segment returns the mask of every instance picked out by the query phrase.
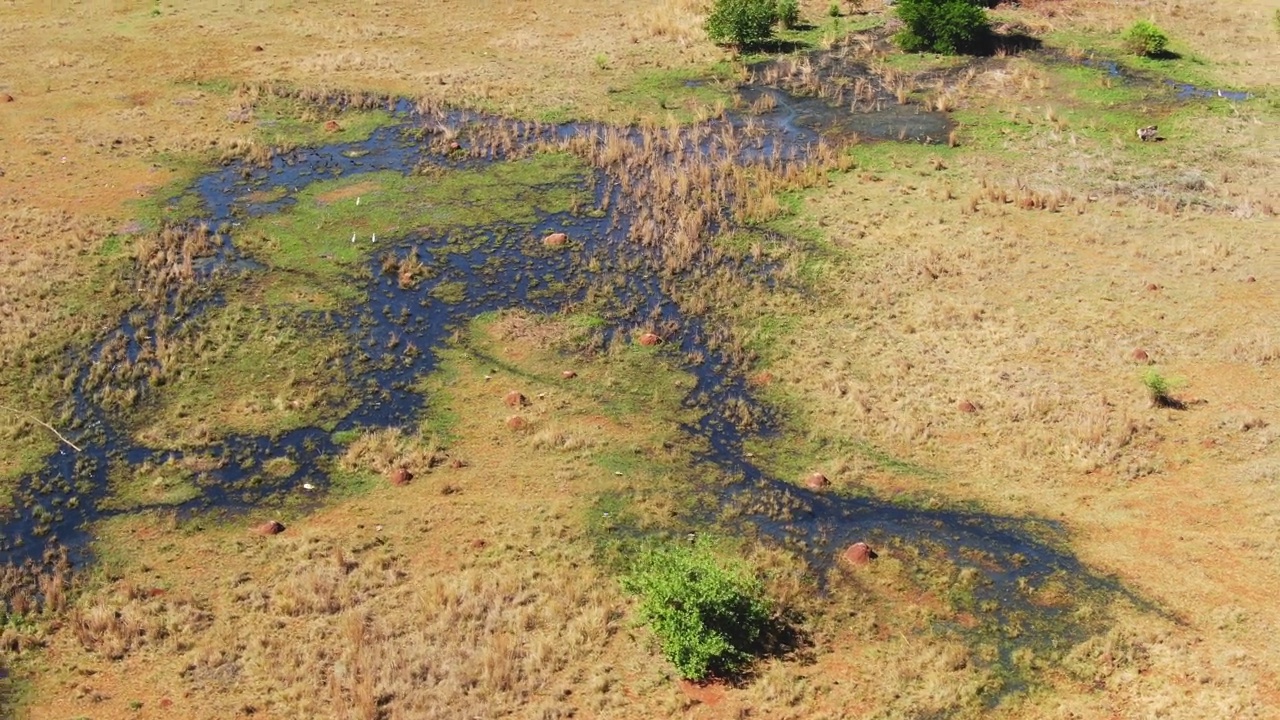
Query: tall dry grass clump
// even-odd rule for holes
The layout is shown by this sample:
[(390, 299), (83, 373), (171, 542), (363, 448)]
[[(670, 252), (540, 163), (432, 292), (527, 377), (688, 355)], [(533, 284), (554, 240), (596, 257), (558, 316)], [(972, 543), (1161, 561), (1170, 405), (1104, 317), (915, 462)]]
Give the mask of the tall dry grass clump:
[(690, 46), (705, 40), (704, 22), (710, 3), (706, 0), (662, 0), (652, 6), (639, 12), (631, 22), (631, 26), (640, 32), (650, 37), (676, 43), (682, 46)]
[(193, 638), (210, 624), (212, 617), (207, 607), (185, 594), (169, 592), (158, 588), (147, 588), (132, 581), (122, 580), (104, 591), (86, 599), (70, 610), (68, 622), (76, 638), (86, 650), (112, 660), (119, 660), (129, 653), (149, 646), (181, 651), (189, 648)]
[(346, 471), (369, 472), (385, 475), (400, 467), (410, 468), (414, 472), (425, 472), (445, 461), (447, 457), (446, 451), (437, 438), (418, 435), (409, 435), (399, 428), (388, 428), (365, 433), (353, 442), (339, 460), (340, 466)]

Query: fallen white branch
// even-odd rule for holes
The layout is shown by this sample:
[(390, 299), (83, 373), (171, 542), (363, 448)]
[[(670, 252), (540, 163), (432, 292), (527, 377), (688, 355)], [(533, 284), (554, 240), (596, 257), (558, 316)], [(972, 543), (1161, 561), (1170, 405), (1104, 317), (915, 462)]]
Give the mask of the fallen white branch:
[(55, 435), (64, 443), (78, 452), (83, 452), (82, 449), (68, 439), (52, 426), (30, 413), (19, 410), (2, 405), (0, 405), (0, 409), (8, 411), (15, 414), (23, 416), (40, 425), (47, 429)]

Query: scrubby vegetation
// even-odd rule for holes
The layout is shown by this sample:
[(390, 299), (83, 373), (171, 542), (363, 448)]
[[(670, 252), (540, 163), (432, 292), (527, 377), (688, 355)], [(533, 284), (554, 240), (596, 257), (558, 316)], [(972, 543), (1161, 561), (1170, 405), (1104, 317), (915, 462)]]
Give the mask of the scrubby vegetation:
[(715, 42), (743, 48), (758, 44), (772, 37), (774, 24), (778, 21), (781, 5), (774, 0), (716, 0), (712, 10), (707, 18), (705, 27), (709, 37)]
[(1123, 39), (1126, 47), (1129, 51), (1137, 55), (1154, 58), (1160, 57), (1166, 53), (1169, 40), (1167, 36), (1160, 28), (1150, 21), (1142, 20), (1136, 22), (1127, 29), (1123, 35)]
[(770, 610), (761, 586), (743, 566), (716, 557), (705, 544), (692, 547), (673, 545), (649, 549), (636, 560), (634, 569), (622, 583), (626, 589), (640, 596), (639, 612), (661, 641), (663, 652), (685, 679), (700, 680), (712, 675), (721, 676), (739, 671), (753, 658), (770, 618)]
[(894, 37), (899, 46), (907, 52), (933, 52), (950, 55), (977, 52), (989, 40), (990, 24), (985, 12), (976, 0), (900, 0), (896, 4), (896, 12), (906, 26)]

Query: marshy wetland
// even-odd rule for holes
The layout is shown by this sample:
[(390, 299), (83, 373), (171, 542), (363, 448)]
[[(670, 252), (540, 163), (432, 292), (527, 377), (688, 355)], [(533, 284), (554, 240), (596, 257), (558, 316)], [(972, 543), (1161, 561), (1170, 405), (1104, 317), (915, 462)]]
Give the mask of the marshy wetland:
[[(59, 227), (80, 274), (6, 301), (49, 321), (49, 331), (6, 328), (4, 504), (0, 524), (7, 703), (26, 716), (641, 717), (666, 716), (889, 717), (1269, 717), (1279, 710), (1266, 685), (1280, 667), (1256, 637), (1279, 620), (1264, 602), (1275, 552), (1274, 397), (1248, 397), (1275, 374), (1275, 338), (1265, 319), (1277, 221), (1266, 184), (1274, 89), (1213, 72), (1195, 57), (1126, 67), (1092, 24), (1055, 29), (1031, 7), (1015, 17), (1047, 47), (966, 62), (905, 56), (887, 47), (877, 11), (799, 30), (795, 53), (707, 64), (696, 29), (697, 3), (662, 2), (638, 15), (637, 45), (686, 47), (668, 75), (605, 57), (569, 75), (606, 74), (607, 102), (566, 107), (416, 94), (395, 85), (354, 93), (271, 82), (199, 86), (253, 134), (198, 162), (166, 154), (176, 171), (107, 230), (10, 201), (14, 233)], [(697, 548), (749, 569), (770, 602), (771, 625), (749, 670), (701, 684), (678, 682), (624, 588), (630, 558), (653, 546)], [(1146, 398), (1141, 368), (1170, 374), (1176, 405)], [(634, 96), (664, 111), (636, 119), (613, 102)], [(1229, 541), (1238, 551), (1220, 572), (1200, 562)], [(1158, 117), (1163, 141), (1138, 143), (1132, 129)], [(493, 46), (502, 54), (543, 52), (528, 39)], [(1243, 568), (1259, 574), (1254, 591), (1231, 580)], [(1231, 530), (1233, 512), (1253, 513), (1249, 531)]]

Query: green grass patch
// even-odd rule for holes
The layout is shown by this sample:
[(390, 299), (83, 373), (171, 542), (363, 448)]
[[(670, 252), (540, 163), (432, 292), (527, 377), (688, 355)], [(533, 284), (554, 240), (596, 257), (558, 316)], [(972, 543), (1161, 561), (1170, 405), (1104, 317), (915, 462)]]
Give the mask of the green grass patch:
[[(375, 130), (400, 122), (397, 118), (385, 110), (364, 110), (312, 117), (303, 104), (293, 100), (273, 99), (259, 104), (254, 108), (255, 135), (259, 141), (274, 147), (318, 146), (339, 143), (357, 142), (368, 138)], [(339, 129), (335, 132), (326, 130), (325, 123), (330, 120), (337, 122)]]
[[(927, 145), (919, 143), (906, 143), (880, 142), (859, 144), (848, 150), (857, 161), (855, 172), (888, 173), (904, 169), (913, 170), (924, 168), (935, 158), (945, 159), (961, 152), (955, 148), (950, 148), (945, 145)], [(934, 171), (930, 167), (930, 173), (945, 177), (946, 171)]]
[(779, 343), (794, 332), (801, 324), (800, 319), (794, 316), (778, 314), (760, 316), (749, 322), (747, 347), (759, 357), (759, 362), (766, 366), (785, 356), (785, 351), (779, 350)]
[(645, 72), (634, 76), (621, 83), (608, 88), (611, 111), (619, 117), (634, 122), (647, 117), (663, 117), (670, 114), (683, 123), (688, 123), (708, 114), (717, 106), (729, 106), (731, 99), (731, 83), (734, 76), (733, 67), (727, 63), (720, 63), (703, 70), (680, 69)]
[(1219, 81), (1212, 63), (1194, 53), (1175, 38), (1169, 49), (1172, 53), (1154, 58), (1134, 55), (1126, 49), (1121, 33), (1108, 34), (1092, 33), (1070, 30), (1057, 30), (1049, 33), (1043, 37), (1046, 46), (1076, 49), (1096, 61), (1111, 61), (1126, 69), (1140, 72), (1146, 75), (1202, 86), (1215, 86)]
[(446, 303), (453, 304), (457, 304), (463, 302), (466, 298), (467, 283), (462, 281), (445, 281), (437, 284), (430, 290), (429, 295)]
[(336, 499), (351, 497), (367, 493), (378, 486), (381, 479), (377, 474), (367, 471), (350, 471), (335, 467), (328, 474), (330, 496)]
[(157, 160), (158, 164), (174, 173), (170, 180), (149, 195), (131, 204), (128, 212), (145, 230), (154, 231), (167, 224), (177, 223), (209, 216), (209, 210), (192, 186), (195, 179), (209, 168), (209, 160), (184, 156), (162, 155)]
[(330, 439), (337, 445), (349, 445), (359, 439), (364, 432), (359, 429), (350, 429), (333, 432)]
[(199, 497), (201, 492), (196, 482), (197, 472), (190, 467), (173, 460), (160, 465), (144, 464), (136, 467), (114, 462), (109, 471), (109, 495), (100, 503), (100, 507), (109, 510), (127, 510), (141, 507), (176, 506)]
[(419, 423), (420, 432), (426, 437), (432, 437), (446, 445), (455, 442), (458, 436), (458, 426), (461, 419), (461, 415), (451, 391), (452, 386), (458, 377), (457, 363), (464, 360), (464, 353), (456, 350), (446, 349), (441, 352), (441, 362), (437, 370), (419, 379), (413, 388), (424, 397), (424, 406)]
[(117, 234), (114, 234), (107, 237), (97, 249), (97, 253), (100, 257), (109, 259), (118, 257), (125, 253), (129, 245), (125, 237)]
[(920, 73), (945, 70), (963, 66), (972, 62), (972, 58), (960, 55), (946, 55), (926, 52), (916, 53), (911, 53), (895, 50), (886, 55), (883, 59), (884, 64), (898, 70), (911, 73)]
[(572, 208), (585, 169), (580, 160), (566, 154), (539, 154), (527, 159), (494, 165), (480, 170), (451, 171), (430, 177), (408, 176), (393, 172), (375, 172), (315, 183), (296, 194), (296, 204), (280, 213), (251, 220), (235, 234), (238, 246), (276, 271), (293, 275), (264, 298), (270, 303), (297, 301), (318, 290), (325, 291), (304, 303), (313, 310), (359, 299), (363, 295), (348, 282), (352, 271), (372, 254), (392, 241), (416, 230), (436, 231), (475, 228), (501, 223), (532, 225), (542, 213), (566, 212)]
[(611, 355), (604, 367), (602, 379), (590, 389), (606, 415), (614, 419), (621, 419), (629, 415), (640, 413), (663, 418), (672, 422), (690, 422), (699, 412), (682, 407), (682, 402), (696, 384), (694, 378), (657, 355), (657, 349), (642, 346), (637, 343), (629, 346), (621, 352)]
[(846, 17), (834, 17), (824, 14), (820, 16), (802, 16), (796, 28), (776, 30), (774, 40), (765, 44), (765, 50), (747, 53), (741, 60), (750, 63), (772, 59), (777, 55), (769, 51), (780, 48), (792, 52), (805, 52), (819, 48), (828, 47), (852, 34), (883, 27), (885, 20), (883, 16), (875, 14), (868, 14)]
[(354, 401), (345, 385), (341, 359), (347, 349), (347, 339), (317, 321), (266, 313), (238, 299), (225, 306), (210, 309), (179, 342), (173, 362), (175, 369), (174, 378), (158, 388), (154, 399), (136, 413), (136, 421), (146, 421), (139, 433), (145, 442), (162, 446), (200, 444), (206, 439), (237, 432), (276, 434), (303, 426), (324, 426), (342, 415)]

